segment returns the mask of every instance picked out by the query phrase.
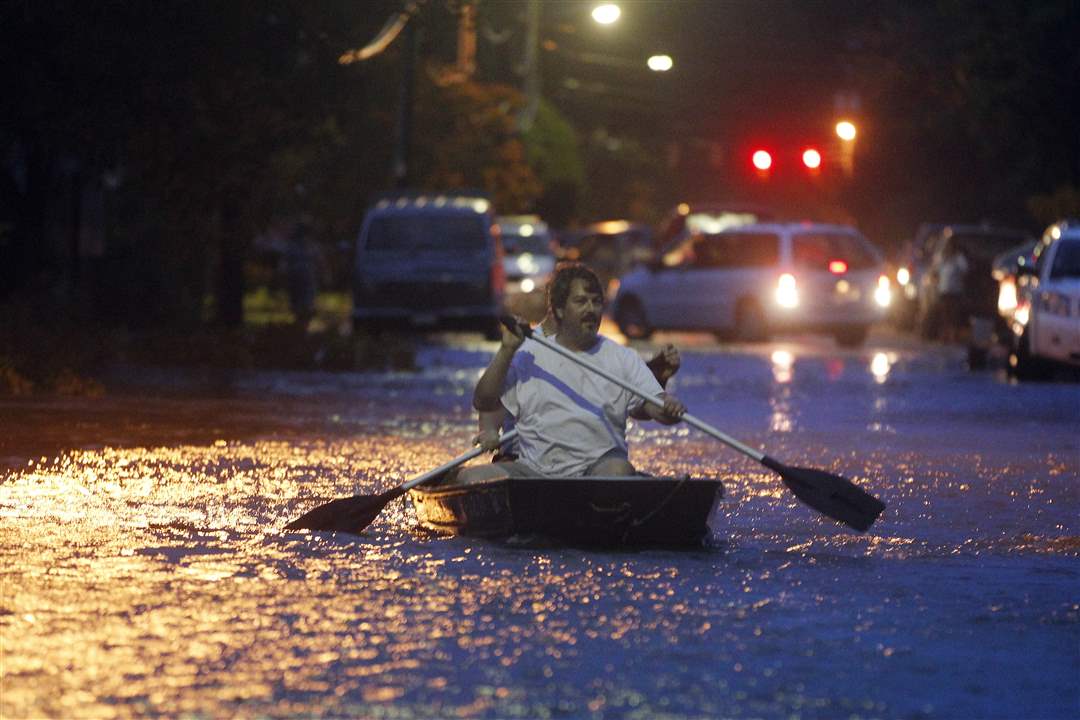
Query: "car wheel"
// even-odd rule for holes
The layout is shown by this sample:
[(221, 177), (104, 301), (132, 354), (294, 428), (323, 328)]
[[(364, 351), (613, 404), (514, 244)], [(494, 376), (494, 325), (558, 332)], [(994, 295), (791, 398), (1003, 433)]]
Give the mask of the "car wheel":
[(650, 337), (653, 331), (649, 325), (643, 308), (639, 300), (631, 296), (620, 301), (615, 314), (615, 320), (622, 333), (631, 339), (646, 339)]
[(1032, 356), (1030, 350), (1030, 341), (1028, 329), (1026, 328), (1014, 344), (1014, 348), (1009, 358), (1009, 374), (1022, 381), (1043, 379), (1046, 375), (1046, 365), (1036, 357)]
[(971, 371), (976, 371), (985, 369), (987, 365), (988, 355), (988, 350), (984, 348), (969, 345), (967, 350), (968, 366)]
[(736, 312), (736, 337), (739, 341), (748, 342), (760, 342), (768, 339), (768, 329), (765, 315), (760, 305), (755, 300), (747, 300), (740, 303)]

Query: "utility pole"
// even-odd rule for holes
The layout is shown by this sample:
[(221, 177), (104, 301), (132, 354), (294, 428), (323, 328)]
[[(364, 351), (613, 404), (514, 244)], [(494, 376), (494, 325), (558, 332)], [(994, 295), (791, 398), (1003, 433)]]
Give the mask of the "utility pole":
[(476, 3), (471, 0), (464, 0), (461, 4), (459, 11), (457, 53), (457, 69), (463, 80), (471, 79), (476, 70), (476, 52), (477, 48), (476, 27)]
[(399, 90), (399, 109), (392, 173), (395, 187), (406, 188), (412, 184), (412, 176), (410, 170), (413, 115), (413, 99), (415, 80), (415, 65), (417, 50), (417, 33), (416, 22), (409, 22), (404, 29), (404, 42)]
[(526, 34), (523, 69), (524, 76), (525, 104), (518, 118), (518, 129), (522, 132), (529, 131), (534, 121), (538, 110), (540, 99), (540, 68), (539, 41), (541, 6), (540, 0), (529, 0), (526, 12)]

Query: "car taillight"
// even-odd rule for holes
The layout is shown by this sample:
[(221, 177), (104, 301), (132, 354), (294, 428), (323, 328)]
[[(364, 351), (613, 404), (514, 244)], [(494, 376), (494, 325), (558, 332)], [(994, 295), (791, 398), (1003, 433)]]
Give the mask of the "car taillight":
[(499, 258), (496, 262), (492, 263), (491, 274), (491, 287), (496, 294), (503, 294), (505, 291), (506, 279), (506, 275), (502, 260)]
[(796, 279), (791, 273), (784, 273), (779, 277), (776, 290), (776, 303), (782, 307), (789, 308), (794, 308), (798, 306), (799, 302)]
[(848, 265), (845, 261), (837, 259), (830, 261), (828, 267), (830, 272), (837, 275), (846, 273), (848, 269)]

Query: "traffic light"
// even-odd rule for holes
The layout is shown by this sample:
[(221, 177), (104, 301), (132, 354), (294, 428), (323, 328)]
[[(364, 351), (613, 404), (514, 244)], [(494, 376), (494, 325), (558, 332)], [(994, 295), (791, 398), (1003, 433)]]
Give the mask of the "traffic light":
[(770, 169), (772, 165), (772, 156), (767, 150), (759, 149), (753, 153), (752, 158), (753, 165), (759, 170), (766, 171)]

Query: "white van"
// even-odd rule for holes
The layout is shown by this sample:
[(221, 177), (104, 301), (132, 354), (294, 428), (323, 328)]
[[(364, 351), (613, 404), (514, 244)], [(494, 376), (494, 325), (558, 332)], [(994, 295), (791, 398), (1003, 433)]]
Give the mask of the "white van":
[(748, 224), (713, 233), (701, 232), (689, 234), (669, 248), (655, 262), (626, 274), (621, 280), (614, 304), (614, 317), (622, 332), (630, 338), (645, 338), (658, 329), (704, 330), (749, 341), (766, 339), (771, 332), (784, 330), (824, 332), (834, 336), (841, 345), (854, 346), (863, 343), (871, 324), (881, 319), (891, 300), (891, 289), (881, 252), (852, 227), (804, 222)]

